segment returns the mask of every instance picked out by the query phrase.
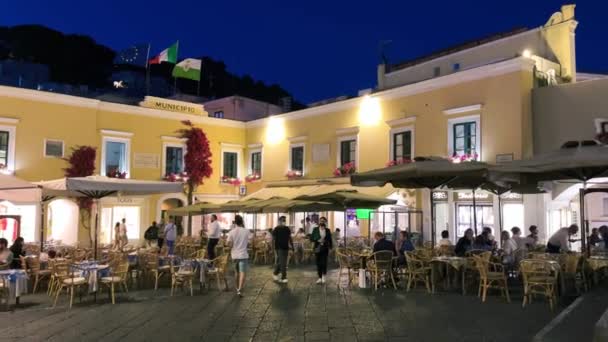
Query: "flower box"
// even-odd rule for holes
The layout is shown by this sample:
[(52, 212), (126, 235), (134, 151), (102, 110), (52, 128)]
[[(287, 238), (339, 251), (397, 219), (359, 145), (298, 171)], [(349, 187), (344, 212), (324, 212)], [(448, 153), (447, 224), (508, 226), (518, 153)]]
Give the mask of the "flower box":
[(451, 158), (451, 161), (454, 163), (467, 162), (473, 161), (477, 161), (478, 157), (477, 153), (467, 154), (458, 155), (457, 153), (454, 153)]
[(297, 170), (289, 170), (286, 174), (286, 176), (289, 180), (301, 178), (303, 175), (301, 171)]
[(257, 173), (255, 173), (253, 174), (248, 175), (245, 177), (245, 181), (248, 183), (250, 183), (261, 179), (261, 175)]
[(183, 172), (179, 173), (170, 173), (166, 175), (163, 178), (164, 181), (173, 182), (185, 182), (188, 180), (188, 176), (186, 172)]
[(386, 163), (386, 166), (389, 167), (399, 165), (412, 163), (413, 161), (412, 159), (408, 158), (399, 158), (395, 160), (391, 160)]
[(356, 172), (356, 168), (355, 163), (351, 162), (345, 164), (340, 167), (336, 168), (332, 174), (336, 177), (343, 177), (348, 176), (355, 173)]
[(234, 178), (226, 176), (224, 176), (221, 178), (221, 182), (225, 184), (229, 184), (234, 186), (238, 186), (242, 184), (242, 181), (238, 178)]

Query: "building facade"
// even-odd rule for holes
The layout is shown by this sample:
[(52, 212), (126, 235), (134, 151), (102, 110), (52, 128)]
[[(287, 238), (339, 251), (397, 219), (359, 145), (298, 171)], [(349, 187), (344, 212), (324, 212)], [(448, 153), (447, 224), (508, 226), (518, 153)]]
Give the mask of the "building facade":
[[(74, 146), (87, 145), (97, 148), (97, 173), (104, 174), (111, 170), (125, 172), (130, 178), (156, 180), (183, 168), (184, 142), (175, 136), (183, 120), (190, 120), (208, 134), (213, 155), (213, 176), (196, 190), (198, 200), (223, 201), (254, 192), (276, 182), (297, 185), (298, 181), (333, 178), (337, 168), (347, 164), (364, 171), (385, 167), (387, 163), (423, 156), (451, 157), (467, 155), (493, 164), (533, 155), (534, 137), (532, 95), (540, 80), (547, 84), (576, 81), (574, 34), (575, 24), (573, 6), (565, 6), (541, 28), (506, 35), (421, 60), (390, 67), (380, 65), (377, 89), (358, 97), (282, 114), (268, 107), (262, 118), (240, 121), (230, 120), (227, 113), (240, 97), (232, 97), (227, 103), (209, 102), (202, 105), (148, 97), (139, 107), (17, 88), (0, 87), (0, 161), (5, 167), (4, 171), (30, 181), (48, 180), (63, 177), (64, 159)], [(163, 210), (185, 204), (183, 193), (160, 196), (104, 198), (101, 205), (101, 242), (111, 242), (112, 224), (124, 217), (128, 218), (130, 240), (138, 241), (152, 220), (160, 220)], [(478, 227), (487, 226), (497, 229), (501, 218), (503, 227), (544, 224), (543, 197), (507, 195), (499, 209), (497, 196), (477, 190), (474, 195), (477, 200)], [(473, 224), (472, 192), (439, 190), (434, 194), (437, 234), (446, 228), (454, 240)], [(56, 199), (47, 205), (48, 237), (71, 243), (85, 243), (91, 234), (81, 222), (75, 203), (69, 199)], [(38, 238), (40, 203), (0, 203), (0, 215), (22, 215), (21, 233), (29, 242)], [(415, 227), (398, 224), (399, 228), (421, 231), (428, 237), (430, 226), (428, 192), (417, 191), (399, 204), (408, 210), (423, 212)], [(378, 216), (370, 222), (371, 231), (397, 225)], [(329, 213), (333, 227), (348, 227), (341, 213)], [(261, 218), (258, 227), (269, 226), (274, 222), (269, 218)], [(193, 233), (200, 229), (200, 222), (194, 222)]]

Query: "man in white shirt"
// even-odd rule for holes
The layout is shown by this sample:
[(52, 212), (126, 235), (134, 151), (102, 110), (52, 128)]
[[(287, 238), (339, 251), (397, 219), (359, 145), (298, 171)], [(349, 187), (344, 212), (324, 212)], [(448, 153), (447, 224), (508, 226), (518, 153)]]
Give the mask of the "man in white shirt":
[(211, 223), (208, 228), (207, 231), (208, 242), (207, 247), (207, 259), (212, 260), (216, 259), (215, 248), (219, 241), (221, 234), (221, 227), (219, 223), (215, 214), (211, 215)]
[(165, 236), (165, 241), (168, 248), (168, 254), (173, 256), (174, 252), (174, 248), (175, 242), (177, 235), (177, 228), (174, 223), (173, 219), (169, 219), (169, 221), (165, 226), (164, 230)]
[(509, 232), (505, 230), (501, 234), (502, 243), (503, 259), (503, 263), (508, 264), (513, 264), (515, 259), (515, 252), (518, 248), (517, 242), (511, 237)]
[(227, 240), (228, 244), (232, 247), (231, 252), (231, 257), (236, 267), (237, 279), (237, 293), (240, 297), (245, 281), (245, 275), (247, 271), (249, 255), (247, 250), (249, 239), (249, 231), (244, 226), (243, 218), (239, 215), (235, 215), (235, 227), (229, 232)]
[(560, 229), (549, 238), (547, 245), (547, 252), (552, 253), (569, 252), (570, 250), (569, 241), (570, 243), (570, 236), (578, 233), (579, 227), (574, 224), (569, 227)]

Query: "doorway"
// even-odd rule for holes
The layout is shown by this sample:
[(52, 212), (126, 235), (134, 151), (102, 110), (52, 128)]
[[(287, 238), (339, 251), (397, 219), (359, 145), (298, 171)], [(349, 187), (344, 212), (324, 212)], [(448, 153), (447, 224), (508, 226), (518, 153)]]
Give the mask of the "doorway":
[(0, 238), (5, 238), (8, 242), (8, 244), (10, 247), (21, 233), (21, 216), (17, 215), (0, 215)]

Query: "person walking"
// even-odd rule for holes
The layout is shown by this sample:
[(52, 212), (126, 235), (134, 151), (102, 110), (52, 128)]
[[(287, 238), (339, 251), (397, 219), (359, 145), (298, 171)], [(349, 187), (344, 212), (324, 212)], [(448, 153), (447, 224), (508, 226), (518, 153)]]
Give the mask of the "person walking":
[(314, 244), (314, 250), (316, 259), (317, 271), (319, 278), (316, 283), (319, 284), (324, 284), (326, 281), (327, 268), (328, 256), (329, 252), (333, 247), (331, 232), (326, 226), (325, 220), (321, 219), (319, 225), (313, 229), (311, 236), (311, 240)]
[(126, 218), (124, 218), (123, 217), (122, 222), (119, 228), (120, 244), (120, 250), (121, 250), (128, 244), (127, 229), (126, 222)]
[(120, 234), (120, 222), (116, 222), (115, 226), (114, 227), (114, 249), (119, 250), (120, 248), (121, 243)]
[[(289, 250), (294, 250), (291, 234), (291, 230), (286, 225), (286, 216), (281, 216), (278, 221), (278, 225), (272, 232), (273, 239), (276, 256), (275, 266), (273, 274), (274, 280), (281, 283), (288, 283), (287, 274), (287, 265)], [(279, 279), (279, 273), (281, 273), (281, 277)]]
[(207, 245), (207, 259), (212, 260), (216, 259), (215, 249), (218, 243), (221, 236), (221, 227), (218, 221), (216, 213), (211, 216), (211, 223), (207, 231), (208, 242)]
[(152, 247), (152, 242), (158, 240), (158, 229), (159, 229), (157, 224), (156, 221), (153, 221), (151, 226), (146, 230), (144, 234), (144, 238), (146, 241), (148, 247)]
[(248, 252), (249, 232), (244, 226), (243, 218), (239, 215), (236, 215), (234, 222), (235, 226), (228, 234), (227, 242), (231, 247), (231, 257), (236, 269), (236, 275), (235, 279), (237, 284), (237, 295), (242, 296), (242, 291), (244, 287), (246, 274), (248, 266), (248, 262), (249, 256)]
[(168, 250), (168, 254), (173, 256), (174, 252), (174, 248), (175, 242), (177, 235), (177, 228), (174, 223), (173, 219), (169, 219), (169, 222), (165, 225), (164, 232), (165, 236), (165, 240)]

